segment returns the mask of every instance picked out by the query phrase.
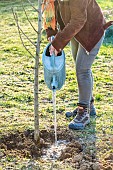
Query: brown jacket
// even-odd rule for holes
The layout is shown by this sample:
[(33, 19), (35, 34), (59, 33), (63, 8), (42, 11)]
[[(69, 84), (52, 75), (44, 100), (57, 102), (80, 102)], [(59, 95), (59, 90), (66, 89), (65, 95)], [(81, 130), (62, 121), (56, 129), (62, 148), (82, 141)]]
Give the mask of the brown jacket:
[(104, 33), (104, 30), (108, 28), (109, 26), (113, 24), (113, 22), (111, 21), (107, 23), (106, 23), (101, 10), (95, 0), (57, 0), (56, 2), (55, 0), (56, 19), (60, 26), (60, 31), (55, 30), (55, 31), (51, 29), (46, 30), (47, 34), (48, 38), (49, 37), (56, 34), (55, 38), (52, 43), (52, 44), (57, 51), (59, 51), (63, 49), (74, 36), (78, 42), (86, 49), (86, 51), (90, 52), (100, 39)]

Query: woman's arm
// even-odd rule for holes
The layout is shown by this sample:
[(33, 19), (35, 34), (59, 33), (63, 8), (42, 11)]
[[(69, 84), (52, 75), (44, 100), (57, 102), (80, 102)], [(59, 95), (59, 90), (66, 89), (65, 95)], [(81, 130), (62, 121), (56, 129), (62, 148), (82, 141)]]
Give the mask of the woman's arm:
[(87, 10), (88, 0), (69, 0), (69, 4), (71, 15), (71, 19), (70, 21), (65, 27), (62, 31), (58, 32), (56, 36), (55, 35), (55, 39), (52, 42), (53, 47), (59, 52), (63, 49), (74, 36), (81, 30), (86, 22), (87, 18)]
[(56, 35), (58, 31), (57, 28), (54, 30), (52, 28), (48, 28), (47, 30), (46, 28), (47, 39), (52, 36), (55, 36)]

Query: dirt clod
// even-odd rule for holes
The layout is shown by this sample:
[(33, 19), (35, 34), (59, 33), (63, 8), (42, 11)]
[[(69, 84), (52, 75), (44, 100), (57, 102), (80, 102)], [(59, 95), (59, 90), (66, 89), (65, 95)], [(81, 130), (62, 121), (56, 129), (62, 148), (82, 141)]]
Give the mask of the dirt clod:
[(106, 160), (113, 160), (113, 154), (111, 154), (104, 159)]
[(105, 167), (105, 170), (113, 170), (112, 167), (113, 169), (113, 167), (109, 166)]
[(4, 153), (0, 151), (0, 158), (2, 158), (5, 154)]
[(60, 157), (60, 161), (62, 161), (63, 160), (71, 157), (71, 154), (69, 153), (65, 153), (63, 151)]
[(80, 152), (80, 154), (74, 156), (72, 161), (74, 162), (78, 162), (82, 161), (83, 157), (83, 156)]
[(81, 163), (80, 170), (89, 170), (90, 166), (88, 163), (83, 163), (82, 165)]
[(92, 166), (93, 170), (101, 170), (99, 163), (94, 163)]

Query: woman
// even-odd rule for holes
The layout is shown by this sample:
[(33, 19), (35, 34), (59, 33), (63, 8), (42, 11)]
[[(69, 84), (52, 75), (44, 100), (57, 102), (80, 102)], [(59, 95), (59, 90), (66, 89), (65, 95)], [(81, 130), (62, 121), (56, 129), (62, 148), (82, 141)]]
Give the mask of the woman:
[[(73, 56), (76, 68), (76, 73), (78, 85), (79, 93), (78, 108), (74, 110), (73, 115), (75, 112), (75, 117), (73, 121), (69, 124), (69, 128), (74, 129), (84, 129), (86, 125), (90, 122), (90, 109), (92, 109), (94, 113), (92, 114), (95, 114), (95, 109), (93, 103), (92, 93), (93, 85), (93, 81), (91, 67), (98, 52), (103, 40), (104, 36), (104, 32), (109, 26), (113, 24), (113, 22), (111, 21), (107, 23), (106, 22), (103, 16), (102, 12), (100, 8), (95, 0), (48, 0), (49, 3), (45, 0), (45, 6), (46, 18), (44, 21), (44, 26), (46, 30), (48, 39), (50, 36), (55, 35), (55, 39), (51, 42), (50, 51), (51, 55), (53, 52), (57, 55), (62, 50), (63, 50), (66, 45), (71, 41), (72, 54)], [(58, 31), (57, 25), (59, 24), (60, 28)]]

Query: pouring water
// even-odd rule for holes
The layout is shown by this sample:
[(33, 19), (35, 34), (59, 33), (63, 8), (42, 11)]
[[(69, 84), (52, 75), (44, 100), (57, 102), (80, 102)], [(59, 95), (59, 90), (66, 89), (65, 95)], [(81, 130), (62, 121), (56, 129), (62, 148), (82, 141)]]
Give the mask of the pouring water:
[(54, 126), (55, 140), (55, 146), (57, 146), (57, 122), (56, 109), (56, 90), (53, 90), (53, 97), (52, 95), (53, 99), (53, 107), (54, 121)]

